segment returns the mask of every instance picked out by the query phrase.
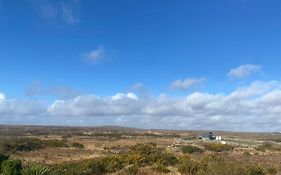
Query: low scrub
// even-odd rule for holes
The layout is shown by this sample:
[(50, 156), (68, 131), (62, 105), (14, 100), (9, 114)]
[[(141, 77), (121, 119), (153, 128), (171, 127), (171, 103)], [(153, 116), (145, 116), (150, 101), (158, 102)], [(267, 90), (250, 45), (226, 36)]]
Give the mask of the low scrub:
[(182, 153), (188, 154), (197, 153), (201, 153), (205, 152), (201, 149), (197, 147), (189, 145), (185, 145), (187, 146), (182, 146), (181, 151), (182, 149)]
[(31, 165), (26, 166), (28, 167), (23, 168), (22, 173), (22, 175), (48, 175), (48, 174), (50, 171), (50, 167), (45, 165), (40, 165), (35, 164)]
[(20, 160), (9, 159), (3, 155), (0, 174), (7, 175), (83, 175), (90, 175), (117, 174), (135, 175), (138, 174), (152, 174), (157, 173), (164, 174), (177, 169), (179, 173), (190, 175), (264, 175), (266, 174), (273, 175), (277, 174), (277, 169), (274, 167), (264, 167), (253, 165), (246, 165), (236, 161), (228, 161), (222, 158), (219, 153), (211, 154), (202, 154), (201, 158), (195, 160), (186, 154), (178, 157), (171, 153), (165, 150), (165, 148), (157, 147), (156, 144), (151, 143), (147, 144), (138, 144), (130, 148), (128, 152), (121, 153), (103, 157), (80, 161), (53, 165), (51, 167), (43, 165), (28, 165), (23, 167)]
[(266, 150), (271, 151), (281, 151), (281, 149), (280, 145), (276, 145), (272, 143), (265, 143), (261, 145), (260, 145), (254, 149), (258, 150), (256, 151), (260, 151), (265, 152)]
[(21, 175), (22, 165), (20, 160), (6, 160), (2, 162), (1, 166), (1, 170), (3, 174), (4, 175)]
[(25, 152), (32, 151), (40, 149), (47, 147), (68, 147), (67, 143), (65, 141), (61, 140), (42, 140), (34, 138), (13, 138), (9, 139), (1, 140), (0, 146), (0, 150), (3, 152), (8, 152), (6, 153), (13, 152), (18, 152), (16, 151)]
[(214, 155), (208, 155), (197, 161), (190, 158), (191, 157), (185, 156), (181, 157), (180, 162), (178, 166), (178, 170), (181, 174), (200, 175), (261, 175), (270, 174), (265, 169), (259, 166), (245, 166), (240, 164), (242, 163), (234, 161), (230, 162), (231, 161), (226, 161), (221, 157)]
[(207, 150), (215, 152), (229, 151), (233, 149), (234, 149), (234, 147), (230, 145), (226, 144), (216, 143), (218, 142), (214, 142), (212, 143), (208, 143), (204, 144), (204, 148)]
[(86, 147), (82, 144), (77, 142), (73, 142), (75, 143), (72, 143), (72, 147), (80, 149), (82, 149)]

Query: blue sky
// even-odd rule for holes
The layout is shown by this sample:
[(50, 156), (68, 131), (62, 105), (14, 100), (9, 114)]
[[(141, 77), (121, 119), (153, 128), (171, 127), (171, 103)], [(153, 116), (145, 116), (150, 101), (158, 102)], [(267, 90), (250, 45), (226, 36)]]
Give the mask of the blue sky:
[[(257, 0), (220, 0), (216, 1), (202, 0), (191, 1), (179, 0), (174, 1), (162, 0), (125, 0), (121, 1), (107, 0), (84, 1), (80, 0), (14, 0), (16, 1), (0, 0), (0, 93), (3, 97), (0, 106), (1, 123), (69, 124), (74, 125), (104, 125), (111, 124), (147, 127), (147, 123), (152, 123), (150, 127), (162, 128), (201, 129), (205, 126), (200, 120), (210, 121), (216, 119), (210, 129), (235, 130), (260, 130), (261, 126), (266, 130), (280, 130), (272, 122), (278, 120), (279, 110), (278, 94), (273, 96), (277, 98), (275, 108), (253, 113), (248, 112), (259, 109), (264, 99), (272, 93), (279, 92), (281, 53), (281, 2), (276, 0), (269, 1)], [(230, 95), (248, 87), (257, 92), (242, 99), (232, 99), (231, 104), (248, 106), (249, 110), (242, 114), (229, 114), (219, 111), (212, 115), (213, 108), (209, 109), (221, 95), (229, 100)], [(231, 122), (232, 127), (227, 128), (219, 124), (237, 116), (242, 120)], [(250, 120), (255, 116), (260, 117), (256, 124), (238, 126), (246, 120)], [(200, 112), (193, 103), (201, 98), (208, 103), (200, 104)], [(179, 103), (185, 108), (177, 112), (178, 108), (165, 109), (168, 105), (172, 106)], [(31, 111), (17, 111), (27, 103)], [(60, 112), (55, 112), (50, 109), (59, 102), (66, 104), (55, 106)], [(132, 106), (126, 106), (131, 100), (141, 101)], [(185, 104), (194, 94), (197, 98), (191, 103)], [(67, 111), (78, 106), (78, 109), (67, 114), (60, 111)], [(154, 109), (160, 108), (156, 112), (147, 111), (152, 105)], [(230, 103), (228, 101), (224, 104), (217, 104), (216, 109)], [(102, 108), (111, 109), (115, 112), (105, 112)], [(118, 103), (112, 102), (117, 93)], [(79, 100), (84, 100), (82, 108)], [(87, 111), (94, 107), (97, 111)], [(21, 118), (30, 117), (28, 121)], [(205, 99), (213, 98), (209, 102)], [(136, 124), (140, 120), (144, 121)], [(265, 114), (266, 118), (261, 117)]]

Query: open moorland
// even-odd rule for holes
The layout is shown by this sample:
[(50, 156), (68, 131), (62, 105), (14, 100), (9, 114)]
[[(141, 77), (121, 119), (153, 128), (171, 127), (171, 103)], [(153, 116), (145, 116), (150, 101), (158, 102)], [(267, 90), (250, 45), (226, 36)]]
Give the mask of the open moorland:
[(141, 175), (160, 174), (222, 175), (226, 174), (229, 175), (244, 174), (248, 175), (281, 174), (281, 133), (246, 133), (213, 131), (214, 136), (219, 136), (217, 140), (211, 140), (201, 137), (208, 131), (181, 131), (159, 130), (148, 130), (120, 127), (67, 127), (45, 126), (14, 126), (0, 125), (0, 155), (1, 173), (6, 175), (13, 174), (21, 174), (80, 175), (89, 175), (114, 174), (118, 175), (137, 174)]

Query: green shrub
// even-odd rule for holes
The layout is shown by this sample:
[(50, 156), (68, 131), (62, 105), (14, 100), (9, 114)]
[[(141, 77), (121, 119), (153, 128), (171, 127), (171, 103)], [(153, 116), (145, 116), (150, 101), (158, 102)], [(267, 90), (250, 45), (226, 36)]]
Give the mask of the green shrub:
[(157, 162), (163, 164), (161, 165), (170, 166), (177, 164), (179, 160), (178, 159), (174, 154), (166, 151), (165, 151), (161, 153), (160, 157), (157, 161)]
[(234, 147), (230, 145), (226, 144), (215, 143), (215, 142), (213, 143), (208, 143), (204, 144), (205, 149), (210, 151), (219, 152), (232, 150)]
[(106, 165), (106, 171), (109, 172), (114, 172), (120, 170), (124, 168), (125, 161), (125, 157), (122, 155), (112, 155), (114, 156), (106, 157), (100, 160)]
[(137, 164), (140, 166), (151, 165), (155, 163), (156, 162), (160, 162), (165, 165), (172, 165), (176, 163), (177, 163), (178, 160), (177, 159), (173, 154), (168, 152), (163, 148), (157, 147), (156, 144), (152, 143), (147, 143), (149, 144), (138, 144), (130, 148), (129, 152), (127, 154), (127, 163), (130, 164)]
[(10, 157), (3, 154), (0, 154), (0, 165), (1, 165), (3, 161), (7, 160), (7, 159)]
[(276, 175), (278, 171), (277, 168), (272, 166), (273, 167), (268, 167), (267, 170), (267, 174), (270, 175)]
[(182, 174), (192, 174), (192, 175), (197, 173), (200, 169), (200, 163), (197, 161), (193, 160), (189, 157), (188, 156), (184, 156), (180, 158), (180, 162), (178, 166), (178, 171)]
[(85, 146), (84, 145), (80, 143), (74, 142), (73, 144), (72, 142), (72, 147), (80, 149), (83, 149)]
[(168, 173), (171, 171), (167, 168), (168, 167), (162, 164), (158, 163), (154, 165), (153, 168), (154, 171), (162, 173)]
[(8, 159), (10, 157), (3, 154), (0, 154), (0, 173), (1, 171), (1, 166), (2, 162)]
[(92, 174), (97, 175), (101, 175), (107, 173), (107, 166), (105, 161), (96, 160), (90, 163), (93, 163), (90, 165), (91, 171)]
[(136, 175), (138, 173), (139, 169), (140, 168), (136, 165), (131, 165), (133, 166), (129, 166), (126, 170), (126, 174), (129, 175)]
[(21, 174), (22, 164), (21, 166), (21, 161), (19, 160), (5, 160), (1, 165), (1, 169), (3, 173), (3, 175), (19, 175)]
[(263, 168), (262, 168), (258, 166), (252, 166), (248, 168), (247, 171), (247, 175), (265, 175), (266, 174)]
[(90, 172), (92, 171), (91, 167), (93, 163), (93, 160), (89, 160), (85, 161), (81, 161), (70, 163), (65, 163), (54, 165), (53, 165), (51, 169), (52, 169), (50, 173), (48, 174), (53, 175), (90, 175), (94, 174)]
[(66, 142), (62, 140), (58, 140), (57, 139), (53, 140), (44, 140), (44, 146), (52, 147), (56, 147), (60, 148), (64, 147), (68, 147), (68, 146)]
[(252, 156), (251, 155), (251, 153), (247, 151), (243, 153), (243, 156), (248, 157)]
[(279, 145), (275, 145), (271, 143), (265, 143), (261, 145), (260, 145), (255, 148), (257, 151), (265, 152), (266, 150), (275, 151), (281, 151), (281, 147)]
[(4, 152), (15, 152), (19, 151), (24, 152), (33, 151), (39, 149), (41, 149), (47, 147), (68, 147), (67, 143), (65, 141), (61, 140), (42, 140), (34, 138), (10, 138), (12, 139), (7, 139), (2, 141), (0, 144), (0, 150), (2, 150)]
[(43, 143), (42, 141), (38, 139), (28, 138), (18, 138), (16, 139), (5, 140), (4, 142), (5, 143), (1, 145), (2, 150), (8, 152), (25, 151), (24, 152), (28, 151), (32, 151), (38, 149), (43, 148)]
[(50, 167), (44, 165), (40, 165), (32, 164), (34, 165), (30, 165), (27, 167), (23, 168), (22, 173), (22, 175), (47, 175), (50, 171)]
[(183, 153), (187, 154), (198, 153), (202, 153), (203, 151), (203, 150), (197, 147), (189, 145), (185, 145), (187, 146), (183, 146), (181, 149)]

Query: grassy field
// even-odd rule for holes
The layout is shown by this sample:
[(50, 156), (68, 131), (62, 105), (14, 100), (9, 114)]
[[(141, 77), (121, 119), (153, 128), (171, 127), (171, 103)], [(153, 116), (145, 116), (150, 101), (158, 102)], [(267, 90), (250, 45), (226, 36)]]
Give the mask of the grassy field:
[(130, 128), (114, 127), (60, 127), (38, 126), (6, 126), (2, 125), (0, 128), (0, 156), (1, 170), (3, 174), (9, 174), (7, 167), (19, 168), (15, 172), (19, 174), (36, 174), (33, 172), (45, 169), (41, 174), (68, 174), (66, 175), (75, 174), (141, 174), (193, 174), (197, 175), (212, 174), (224, 175), (241, 174), (257, 175), (262, 174), (281, 174), (281, 134), (277, 133), (246, 133), (224, 132), (213, 132), (217, 135), (222, 136), (224, 142), (216, 141), (203, 141), (200, 137), (206, 131), (188, 131), (146, 130)]

